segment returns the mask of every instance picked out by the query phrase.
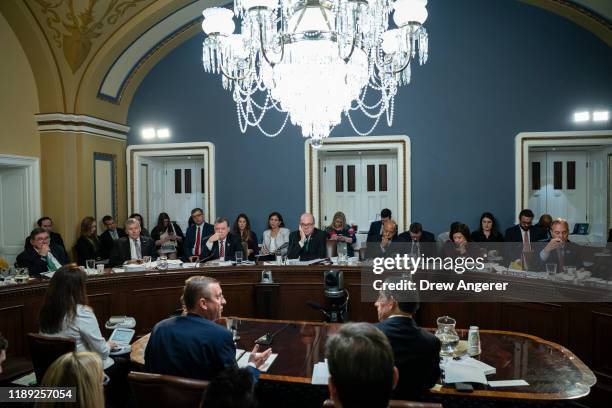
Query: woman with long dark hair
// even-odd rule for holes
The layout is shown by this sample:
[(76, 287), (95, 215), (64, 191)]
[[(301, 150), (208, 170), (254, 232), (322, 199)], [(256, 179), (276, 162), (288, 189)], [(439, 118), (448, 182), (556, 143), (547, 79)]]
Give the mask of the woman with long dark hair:
[(245, 252), (245, 258), (252, 259), (258, 254), (258, 243), (256, 235), (251, 229), (251, 225), (249, 219), (247, 215), (242, 213), (237, 216), (232, 228), (232, 233), (240, 238), (243, 247)]
[(285, 228), (284, 220), (280, 213), (275, 211), (268, 216), (267, 229), (263, 232), (262, 243), (262, 253), (265, 255), (279, 253), (277, 254), (286, 255), (290, 232), (289, 228)]
[(154, 241), (159, 255), (164, 255), (168, 257), (168, 259), (177, 259), (177, 255), (179, 251), (179, 247), (183, 241), (184, 235), (178, 224), (172, 221), (167, 213), (163, 212), (159, 214), (157, 224), (151, 232), (151, 237)]
[(483, 250), (476, 244), (471, 242), (471, 237), (469, 228), (466, 224), (460, 223), (454, 223), (451, 228), (449, 235), (450, 241), (445, 244), (443, 248), (443, 253), (445, 257), (457, 258), (458, 257), (468, 257), (475, 258), (480, 256), (483, 254)]
[(87, 260), (98, 260), (102, 259), (102, 250), (100, 242), (97, 235), (97, 230), (96, 221), (93, 217), (89, 216), (81, 220), (80, 231), (80, 235), (74, 247), (77, 257), (77, 261), (78, 265), (85, 266)]
[(488, 212), (484, 212), (480, 217), (479, 228), (474, 231), (471, 235), (471, 240), (475, 242), (504, 242), (503, 235), (499, 231), (496, 219), (492, 213)]

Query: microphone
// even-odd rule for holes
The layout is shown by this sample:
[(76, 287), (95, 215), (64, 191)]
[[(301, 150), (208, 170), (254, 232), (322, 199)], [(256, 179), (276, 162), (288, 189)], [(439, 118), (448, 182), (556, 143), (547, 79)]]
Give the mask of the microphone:
[(308, 306), (314, 309), (319, 311), (324, 315), (327, 320), (328, 320), (332, 319), (327, 309), (322, 305), (316, 302), (309, 300), (305, 302)]

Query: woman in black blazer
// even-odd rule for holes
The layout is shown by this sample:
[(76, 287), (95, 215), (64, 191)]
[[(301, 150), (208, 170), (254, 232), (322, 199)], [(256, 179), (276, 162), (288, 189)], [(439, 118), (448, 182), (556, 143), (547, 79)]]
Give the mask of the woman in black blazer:
[(505, 240), (500, 232), (499, 232), (496, 219), (493, 214), (489, 212), (486, 212), (481, 215), (478, 229), (474, 231), (471, 235), (471, 240), (474, 242), (502, 242)]
[(93, 217), (89, 216), (82, 219), (80, 230), (80, 236), (77, 241), (74, 248), (77, 256), (77, 263), (81, 266), (86, 266), (86, 260), (92, 259), (97, 260), (102, 259), (101, 254), (101, 246), (97, 234), (96, 220)]

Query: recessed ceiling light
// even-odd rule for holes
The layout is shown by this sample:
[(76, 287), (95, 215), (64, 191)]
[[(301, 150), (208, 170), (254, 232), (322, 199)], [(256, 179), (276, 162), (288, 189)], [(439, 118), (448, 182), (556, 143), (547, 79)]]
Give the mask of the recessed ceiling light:
[(142, 138), (145, 139), (152, 139), (155, 137), (155, 133), (156, 133), (154, 128), (143, 128), (141, 132)]
[(594, 111), (593, 114), (593, 121), (596, 122), (602, 122), (609, 121), (610, 116), (610, 112), (608, 111)]
[(157, 129), (157, 134), (158, 138), (163, 139), (168, 138), (170, 137), (170, 133), (168, 128), (160, 128), (162, 129)]
[(580, 112), (575, 112), (574, 115), (574, 122), (578, 123), (587, 122), (590, 120), (590, 112), (586, 111), (582, 111)]

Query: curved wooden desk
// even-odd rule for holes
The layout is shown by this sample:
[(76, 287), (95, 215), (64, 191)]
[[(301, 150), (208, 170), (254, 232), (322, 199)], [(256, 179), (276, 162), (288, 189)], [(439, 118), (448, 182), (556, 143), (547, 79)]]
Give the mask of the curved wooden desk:
[[(486, 377), (491, 380), (525, 379), (530, 386), (518, 387), (476, 389), (473, 393), (459, 393), (452, 387), (445, 386), (432, 388), (431, 393), (482, 398), (537, 400), (565, 400), (581, 398), (589, 394), (591, 387), (597, 382), (594, 374), (583, 362), (570, 351), (555, 343), (547, 341), (535, 336), (514, 332), (491, 330), (481, 330), (482, 353), (478, 359), (497, 368), (496, 374)], [(336, 332), (339, 325), (296, 321), (278, 321), (259, 319), (250, 319), (231, 317), (237, 326), (240, 337), (237, 343), (238, 348), (250, 350), (256, 339), (267, 332), (272, 333), (282, 330), (275, 336), (272, 346), (273, 351), (279, 354), (267, 373), (260, 374), (262, 380), (310, 384), (314, 364), (324, 360), (324, 347), (327, 337)], [(144, 365), (144, 351), (150, 335), (146, 335), (132, 345), (131, 359), (135, 364)], [(460, 334), (464, 339), (467, 334), (463, 329)]]

